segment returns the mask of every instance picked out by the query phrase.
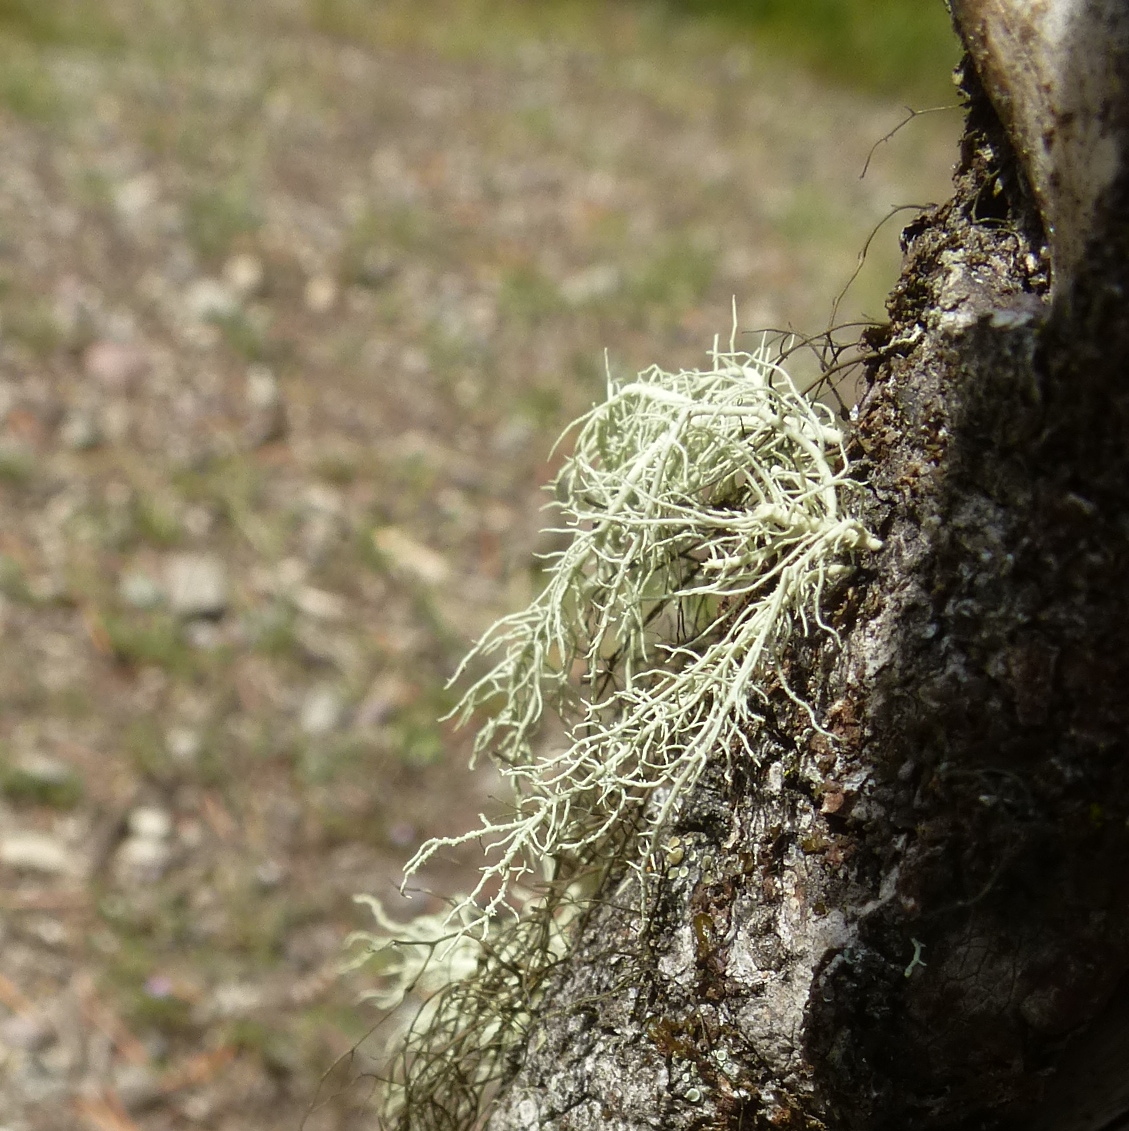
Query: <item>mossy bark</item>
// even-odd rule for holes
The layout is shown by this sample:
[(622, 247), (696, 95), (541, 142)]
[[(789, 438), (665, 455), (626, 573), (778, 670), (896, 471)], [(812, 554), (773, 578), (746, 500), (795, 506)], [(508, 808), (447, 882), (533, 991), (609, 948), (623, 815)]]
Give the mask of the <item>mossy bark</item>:
[[(953, 199), (907, 228), (905, 271), (889, 302), (890, 323), (871, 332), (870, 383), (855, 424), (851, 451), (869, 491), (858, 515), (886, 547), (834, 595), (827, 610), (842, 639), (795, 640), (787, 667), (791, 686), (806, 693), (836, 740), (829, 742), (781, 689), (757, 741), (759, 764), (723, 751), (682, 808), (644, 894), (630, 876), (609, 887), (557, 982), (489, 1120), (490, 1131), (770, 1128), (887, 1131), (915, 1128), (1104, 1131), (1129, 1115), (1129, 578), (1129, 162), (1123, 161), (1100, 199), (1068, 292), (1049, 297), (1049, 259), (1038, 207), (995, 113), (969, 67), (970, 114)], [(1122, 50), (1119, 130), (1129, 122), (1129, 75)]]

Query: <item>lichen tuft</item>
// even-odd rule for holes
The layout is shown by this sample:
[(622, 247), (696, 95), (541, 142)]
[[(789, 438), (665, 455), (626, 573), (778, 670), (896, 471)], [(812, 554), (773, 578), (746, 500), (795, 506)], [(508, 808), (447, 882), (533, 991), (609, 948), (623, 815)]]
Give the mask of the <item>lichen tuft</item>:
[[(510, 812), (471, 831), (430, 840), (408, 861), (406, 883), (438, 852), (477, 840), (487, 847), (476, 888), (426, 923), (399, 928), (374, 904), (379, 931), (357, 937), (364, 950), (383, 956), (386, 1005), (413, 991), (433, 992), (400, 1040), (397, 1073), (388, 1091), (387, 1124), (404, 1130), (469, 1127), (523, 1035), (547, 974), (566, 952), (571, 934), (610, 863), (644, 872), (663, 826), (711, 759), (754, 759), (753, 740), (771, 684), (789, 690), (782, 667), (784, 645), (798, 633), (835, 632), (820, 615), (824, 591), (859, 555), (881, 544), (844, 510), (845, 497), (856, 488), (832, 411), (800, 394), (764, 343), (752, 353), (738, 351), (732, 338), (727, 351), (714, 344), (709, 368), (669, 373), (655, 366), (624, 385), (609, 379), (607, 398), (574, 425), (575, 447), (553, 485), (568, 545), (549, 562), (547, 586), (527, 609), (497, 621), (470, 653), (457, 674), (483, 669), (456, 710), (462, 723), (484, 715), (474, 752), (491, 756), (513, 793)], [(558, 749), (541, 740), (547, 714), (555, 713), (568, 740)]]

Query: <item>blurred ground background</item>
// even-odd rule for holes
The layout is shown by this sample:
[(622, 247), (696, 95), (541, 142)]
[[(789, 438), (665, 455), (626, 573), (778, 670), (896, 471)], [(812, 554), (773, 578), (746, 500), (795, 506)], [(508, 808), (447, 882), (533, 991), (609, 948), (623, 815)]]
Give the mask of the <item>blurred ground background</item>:
[[(919, 118), (863, 162), (910, 106), (953, 102), (948, 72), (954, 59), (940, 3), (795, 0), (757, 5), (370, 0), (0, 0), (0, 1033), (0, 1131), (296, 1128), (317, 1096), (319, 1078), (375, 1021), (356, 1000), (366, 976), (338, 977), (342, 938), (367, 922), (351, 894), (375, 890), (400, 914), (433, 906), (430, 896), (394, 897), (400, 864), (424, 836), (471, 824), (493, 789), (490, 774), (466, 775), (467, 738), (438, 720), (453, 700), (443, 685), (472, 637), (535, 590), (541, 486), (554, 470), (548, 448), (562, 426), (601, 394), (605, 347), (614, 373), (697, 362), (737, 296), (742, 327), (821, 328), (870, 231), (892, 206), (943, 198), (959, 122), (954, 111)], [(357, 1057), (332, 1072), (305, 1126), (316, 1131), (374, 1126)], [(839, 315), (878, 317), (898, 263), (895, 219)], [(426, 885), (440, 893), (460, 886), (466, 861), (431, 867)]]

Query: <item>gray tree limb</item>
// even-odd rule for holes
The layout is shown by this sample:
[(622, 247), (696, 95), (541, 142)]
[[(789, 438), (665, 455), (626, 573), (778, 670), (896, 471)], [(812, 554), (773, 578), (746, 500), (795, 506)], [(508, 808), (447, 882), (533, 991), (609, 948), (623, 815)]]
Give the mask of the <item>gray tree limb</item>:
[(1004, 126), (1036, 199), (1053, 253), (1056, 283), (1068, 288), (1098, 220), (1096, 212), (1119, 173), (1129, 139), (1123, 82), (1127, 71), (1124, 4), (1118, 0), (951, 0), (951, 8), (985, 89)]
[[(1115, 2), (953, 1), (975, 63), (964, 78), (971, 105), (954, 198), (907, 228), (905, 271), (890, 300), (890, 323), (871, 332), (870, 387), (859, 409), (851, 448), (870, 491), (861, 516), (886, 542), (873, 567), (844, 583), (827, 609), (842, 641), (796, 640), (789, 661), (790, 681), (814, 702), (836, 741), (825, 740), (782, 689), (775, 694), (756, 765), (719, 758), (679, 812), (642, 921), (634, 881), (611, 885), (587, 923), (489, 1120), (490, 1131), (769, 1129), (900, 1131), (911, 1128), (1107, 1131), (1129, 1125), (1129, 439), (1129, 6)], [(1067, 287), (1070, 301), (1051, 302), (1048, 233), (1058, 292)]]

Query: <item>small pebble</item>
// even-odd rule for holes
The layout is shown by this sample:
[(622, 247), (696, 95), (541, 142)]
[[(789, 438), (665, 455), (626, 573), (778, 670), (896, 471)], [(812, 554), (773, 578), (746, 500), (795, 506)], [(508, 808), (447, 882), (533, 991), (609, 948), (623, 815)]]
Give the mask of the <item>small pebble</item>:
[(261, 888), (269, 890), (278, 886), (286, 876), (286, 869), (276, 860), (271, 859), (263, 862), (255, 870), (255, 880)]
[(28, 934), (33, 936), (50, 948), (61, 948), (68, 940), (67, 930), (63, 923), (56, 919), (47, 917), (27, 921), (26, 928)]
[(140, 174), (123, 182), (116, 187), (113, 194), (114, 204), (119, 214), (128, 221), (135, 221), (151, 208), (158, 198), (159, 185), (152, 174)]
[(215, 1016), (223, 1018), (236, 1018), (245, 1016), (260, 1008), (264, 1000), (264, 992), (255, 984), (243, 982), (233, 982), (217, 986), (213, 992), (210, 1012)]
[(185, 636), (188, 642), (192, 647), (205, 651), (213, 651), (223, 643), (223, 635), (218, 625), (210, 621), (197, 619), (190, 622), (185, 628)]
[(183, 727), (173, 727), (166, 732), (165, 743), (169, 756), (176, 762), (183, 765), (188, 765), (194, 763), (200, 754), (202, 743), (199, 735), (196, 731)]
[(300, 727), (308, 735), (313, 736), (325, 734), (337, 728), (341, 721), (343, 713), (343, 704), (337, 691), (331, 687), (313, 688), (307, 695), (303, 703), (300, 714)]
[(195, 554), (179, 554), (171, 558), (167, 567), (167, 579), (169, 602), (173, 612), (184, 617), (219, 617), (226, 611), (228, 600), (227, 576), (223, 563), (213, 555)]
[(293, 593), (292, 600), (299, 612), (318, 620), (337, 621), (345, 619), (348, 610), (344, 599), (336, 594), (309, 586), (304, 586)]
[(316, 314), (323, 314), (331, 310), (337, 300), (337, 287), (335, 281), (327, 275), (318, 275), (309, 279), (305, 288), (304, 299), (307, 309)]
[(560, 285), (560, 294), (570, 305), (582, 305), (588, 302), (608, 297), (620, 288), (622, 281), (621, 273), (614, 265), (605, 264), (593, 266), (569, 276)]
[(70, 766), (60, 760), (39, 754), (28, 754), (15, 759), (13, 769), (24, 779), (32, 783), (49, 787), (65, 785), (73, 781), (75, 776)]
[(115, 1092), (128, 1113), (136, 1114), (156, 1104), (162, 1096), (161, 1083), (159, 1076), (153, 1069), (145, 1065), (127, 1063), (118, 1067), (114, 1073)]
[(57, 875), (76, 874), (81, 871), (77, 859), (60, 843), (49, 835), (36, 832), (12, 833), (0, 840), (0, 863), (15, 869)]
[(395, 572), (408, 575), (425, 584), (438, 585), (448, 580), (451, 572), (447, 561), (438, 553), (424, 545), (400, 528), (388, 526), (379, 528), (373, 532), (372, 538), (375, 548), (389, 563)]
[(199, 322), (232, 317), (238, 311), (238, 301), (231, 288), (217, 279), (205, 277), (196, 280), (188, 287), (184, 295), (184, 305), (190, 318)]
[(125, 603), (135, 608), (148, 609), (159, 605), (163, 597), (162, 588), (147, 574), (137, 571), (130, 571), (121, 576), (118, 587), (119, 597)]
[(277, 381), (269, 367), (261, 364), (253, 364), (248, 368), (246, 376), (246, 395), (248, 403), (254, 409), (262, 410), (274, 407), (280, 401), (280, 393)]
[(168, 975), (156, 974), (147, 979), (144, 986), (145, 993), (152, 998), (161, 1000), (173, 997), (174, 986)]
[(117, 868), (124, 879), (139, 883), (154, 883), (163, 876), (171, 862), (172, 852), (168, 845), (163, 841), (131, 836), (124, 841), (119, 848), (116, 857)]
[(37, 1014), (30, 1013), (11, 1016), (0, 1022), (0, 1043), (10, 1048), (32, 1053), (39, 1052), (51, 1046), (56, 1041), (56, 1033), (47, 1019)]
[(255, 294), (261, 289), (264, 273), (262, 262), (257, 256), (249, 253), (241, 253), (231, 257), (224, 265), (222, 274), (225, 282), (238, 294), (243, 297), (249, 297)]
[(128, 816), (128, 827), (131, 835), (140, 839), (160, 842), (168, 839), (172, 832), (173, 824), (171, 816), (163, 809), (153, 806), (145, 806), (134, 809)]
[(201, 1092), (188, 1095), (179, 1102), (180, 1112), (190, 1121), (201, 1124), (210, 1123), (215, 1112), (216, 1098), (209, 1093)]

